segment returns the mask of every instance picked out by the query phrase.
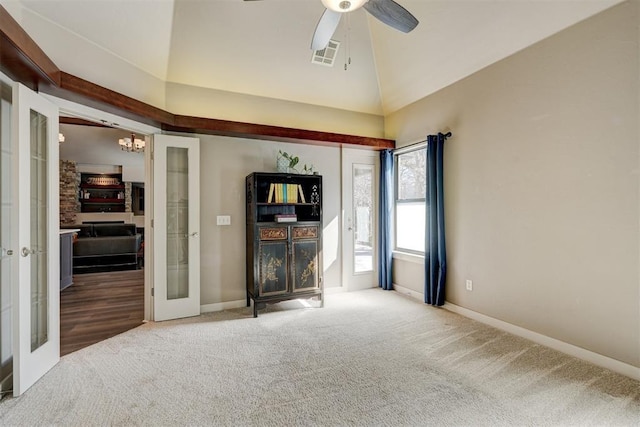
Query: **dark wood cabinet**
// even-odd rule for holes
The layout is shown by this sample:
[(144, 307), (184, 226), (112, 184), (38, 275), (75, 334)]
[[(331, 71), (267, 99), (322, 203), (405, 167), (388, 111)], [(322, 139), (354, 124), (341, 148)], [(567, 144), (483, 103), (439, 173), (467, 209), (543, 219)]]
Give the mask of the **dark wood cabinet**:
[(318, 175), (298, 175), (275, 173), (261, 173), (255, 172), (246, 177), (246, 223), (247, 307), (252, 299), (254, 303), (253, 315), (257, 318), (257, 310), (263, 308), (265, 304), (300, 298), (317, 298), (322, 303), (323, 299), (322, 268), (322, 177)]
[(125, 186), (122, 180), (122, 174), (104, 174), (82, 173), (81, 176), (79, 198), (81, 206), (81, 212), (125, 212)]

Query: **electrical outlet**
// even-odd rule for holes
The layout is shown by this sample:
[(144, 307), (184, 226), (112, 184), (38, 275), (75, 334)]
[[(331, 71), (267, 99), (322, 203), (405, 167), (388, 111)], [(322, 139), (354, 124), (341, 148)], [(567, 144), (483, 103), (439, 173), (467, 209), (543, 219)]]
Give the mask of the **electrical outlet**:
[(466, 280), (466, 290), (471, 291), (473, 290), (473, 284), (472, 280)]
[(231, 217), (228, 215), (221, 215), (217, 216), (217, 225), (231, 225)]

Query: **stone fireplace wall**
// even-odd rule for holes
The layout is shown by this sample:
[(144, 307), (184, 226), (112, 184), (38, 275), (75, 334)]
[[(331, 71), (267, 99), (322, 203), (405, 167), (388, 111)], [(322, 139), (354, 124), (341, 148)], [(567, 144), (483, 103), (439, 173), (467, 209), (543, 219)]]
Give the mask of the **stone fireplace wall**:
[(125, 212), (132, 212), (132, 183), (130, 182), (125, 182)]
[(59, 190), (60, 216), (60, 225), (76, 224), (76, 216), (80, 209), (78, 197), (80, 180), (80, 175), (77, 171), (77, 163), (73, 161), (60, 160), (59, 170), (60, 174), (59, 178), (60, 184)]

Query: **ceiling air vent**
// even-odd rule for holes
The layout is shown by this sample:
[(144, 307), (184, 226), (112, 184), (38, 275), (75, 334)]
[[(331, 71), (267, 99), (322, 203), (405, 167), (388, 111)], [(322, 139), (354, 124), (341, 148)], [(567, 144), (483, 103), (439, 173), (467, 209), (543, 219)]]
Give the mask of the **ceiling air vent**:
[(312, 58), (311, 62), (317, 64), (328, 66), (333, 66), (335, 60), (337, 56), (337, 52), (340, 45), (340, 42), (334, 40), (330, 40), (326, 48), (314, 52)]

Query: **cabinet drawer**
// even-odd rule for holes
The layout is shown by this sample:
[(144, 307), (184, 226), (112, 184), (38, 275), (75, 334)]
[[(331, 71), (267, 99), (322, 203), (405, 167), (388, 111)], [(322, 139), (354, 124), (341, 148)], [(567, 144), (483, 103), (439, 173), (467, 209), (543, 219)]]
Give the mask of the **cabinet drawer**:
[(265, 227), (260, 229), (260, 240), (286, 240), (288, 237), (288, 231), (287, 227)]
[(303, 239), (318, 238), (318, 226), (297, 226), (293, 228), (292, 234), (293, 239)]

